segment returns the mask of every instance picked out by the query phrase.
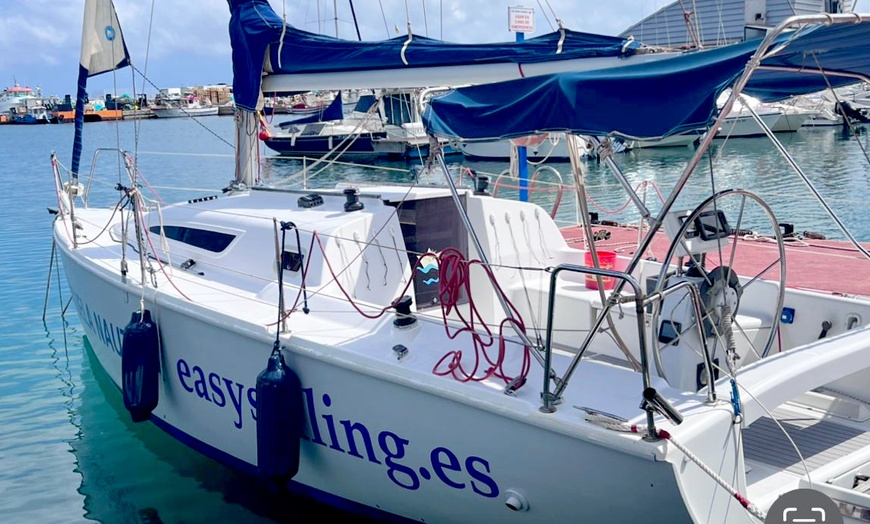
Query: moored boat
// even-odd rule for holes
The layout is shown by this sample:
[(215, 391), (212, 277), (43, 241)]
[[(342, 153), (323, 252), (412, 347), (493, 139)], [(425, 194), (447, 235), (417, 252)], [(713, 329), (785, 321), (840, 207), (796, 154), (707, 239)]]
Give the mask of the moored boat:
[(194, 117), (209, 116), (219, 115), (219, 107), (197, 97), (191, 96), (178, 99), (165, 99), (154, 105), (150, 109), (153, 116), (163, 118)]
[[(870, 303), (855, 298), (787, 289), (782, 237), (770, 207), (750, 190), (728, 187), (710, 163), (710, 196), (681, 210), (673, 205), (714, 139), (707, 133), (656, 215), (631, 194), (650, 230), (631, 258), (569, 246), (548, 213), (532, 203), (493, 198), (480, 178), (471, 189), (446, 176), (444, 185), (365, 185), (354, 179), (327, 190), (283, 189), (259, 185), (256, 133), (263, 67), (272, 86), (334, 72), (313, 68), (295, 77), (303, 62), (324, 63), (317, 51), (353, 48), (352, 70), (362, 61), (385, 82), (409, 72), (393, 60), (400, 53), (412, 64), (417, 56), (414, 42), (394, 41), (396, 55), (379, 61), (386, 46), (328, 40), (317, 48), (305, 34), (285, 25), (264, 0), (230, 1), (235, 70), (250, 72), (236, 77), (237, 174), (223, 195), (156, 207), (145, 200), (133, 157), (125, 154), (126, 175), (111, 206), (97, 208), (76, 175), (63, 177), (56, 157), (53, 164), (59, 206), (53, 234), (82, 325), (99, 362), (122, 392), (132, 420), (153, 423), (190, 446), (228, 465), (336, 504), (388, 518), (432, 522), (762, 522), (782, 494), (807, 486), (837, 502), (830, 511), (859, 516), (870, 509), (864, 472), (870, 460), (870, 342), (867, 338)], [(854, 51), (870, 41), (869, 15), (790, 18), (759, 42), (648, 60), (623, 55), (633, 42), (592, 37), (594, 68), (451, 90), (430, 99), (423, 120), (431, 138), (503, 139), (529, 136), (541, 128), (566, 133), (574, 153), (577, 135), (659, 139), (692, 129), (719, 129), (742, 90), (762, 94), (776, 82), (751, 76), (759, 67), (798, 72), (790, 91), (820, 89), (806, 71), (805, 55), (813, 51), (818, 68), (856, 58), (851, 74), (867, 74), (867, 65)], [(754, 274), (737, 275), (731, 266), (743, 220), (768, 224), (774, 238), (765, 264)], [(422, 41), (415, 78), (425, 86), (460, 56), (472, 62), (476, 51)], [(481, 61), (497, 55), (496, 65), (526, 63), (512, 51), (542, 46), (529, 61), (558, 60), (550, 44), (580, 39), (564, 30), (531, 43), (485, 49)], [(646, 247), (661, 228), (667, 232), (668, 249), (657, 262), (645, 258)], [(570, 155), (578, 202), (585, 202), (583, 163)], [(607, 97), (647, 111), (646, 119), (608, 109)], [(529, 111), (536, 118), (516, 119), (516, 103), (528, 109), (532, 95), (552, 111)], [(734, 93), (717, 113), (716, 96), (728, 85)], [(777, 424), (792, 427), (795, 439), (777, 434)], [(776, 138), (762, 118), (750, 112), (767, 136)], [(623, 173), (613, 170), (623, 187), (631, 187)], [(788, 442), (809, 453), (791, 455)], [(431, 159), (449, 173), (441, 154)], [(97, 26), (117, 26), (114, 15)], [(602, 41), (612, 53), (602, 62)], [(463, 69), (467, 84), (475, 69)], [(567, 44), (564, 55), (581, 51)]]
[(51, 123), (52, 118), (46, 107), (38, 103), (31, 105), (24, 105), (20, 106), (15, 110), (11, 112), (11, 123), (15, 124), (24, 125), (44, 124)]
[(16, 81), (12, 87), (5, 88), (0, 95), (0, 113), (4, 114), (8, 114), (12, 111), (16, 111), (20, 107), (24, 107), (38, 102), (42, 99), (42, 95), (38, 88), (35, 90), (26, 86), (22, 87)]
[[(430, 142), (421, 122), (414, 91), (402, 90), (382, 90), (378, 95), (370, 94), (360, 96), (349, 114), (345, 116), (342, 95), (335, 96), (330, 104), (314, 111), (299, 114), (274, 126), (264, 126), (261, 138), (266, 146), (284, 156), (303, 157), (320, 157), (326, 155), (343, 156), (347, 158), (373, 158), (377, 157), (422, 158), (428, 155)], [(447, 148), (445, 141), (441, 141), (442, 148)]]

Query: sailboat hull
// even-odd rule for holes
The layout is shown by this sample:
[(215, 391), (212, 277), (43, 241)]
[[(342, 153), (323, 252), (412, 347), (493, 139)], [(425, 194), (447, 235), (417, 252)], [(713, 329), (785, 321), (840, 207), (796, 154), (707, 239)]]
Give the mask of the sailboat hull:
[[(673, 466), (642, 446), (631, 454), (579, 437), (568, 428), (547, 427), (547, 416), (536, 411), (509, 414), (468, 397), (446, 396), (426, 386), (392, 376), (388, 378), (345, 359), (332, 358), (302, 344), (285, 349), (287, 364), (300, 376), (306, 404), (300, 470), (291, 484), (310, 495), (343, 505), (387, 513), (420, 522), (536, 522), (574, 520), (597, 522), (639, 522), (649, 517), (651, 507), (662, 522), (690, 522)], [(195, 304), (162, 300), (157, 305), (146, 296), (145, 307), (153, 311), (160, 334), (161, 353), (160, 400), (150, 420), (185, 444), (236, 469), (256, 474), (256, 376), (265, 367), (272, 343), (262, 327), (242, 323), (205, 310)], [(120, 389), (123, 328), (131, 311), (139, 308), (140, 291), (132, 282), (124, 283), (110, 270), (87, 266), (77, 251), (61, 247), (63, 262), (79, 317), (99, 363)], [(515, 493), (528, 503), (527, 511), (509, 510), (505, 501)], [(631, 494), (632, 504), (624, 504), (614, 493)], [(372, 352), (390, 351), (373, 343)]]
[(313, 136), (308, 137), (304, 136), (273, 137), (263, 140), (266, 146), (283, 156), (320, 156), (336, 149), (343, 152), (341, 156), (372, 156), (376, 154), (373, 144), (373, 138), (385, 138), (387, 133), (369, 133), (355, 136), (341, 135)]

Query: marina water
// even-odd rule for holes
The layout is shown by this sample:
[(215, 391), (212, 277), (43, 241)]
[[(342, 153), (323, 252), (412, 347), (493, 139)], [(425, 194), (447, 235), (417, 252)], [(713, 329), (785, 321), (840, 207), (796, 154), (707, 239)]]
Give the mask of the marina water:
[[(0, 523), (132, 522), (321, 522), (331, 518), (364, 523), (364, 519), (295, 495), (278, 493), (256, 480), (234, 472), (186, 448), (150, 424), (132, 424), (118, 391), (90, 357), (73, 306), (65, 310), (70, 296), (55, 265), (47, 288), (52, 250), (50, 208), (56, 205), (48, 155), (55, 150), (61, 162), (68, 165), (73, 130), (71, 125), (0, 126), (3, 156), (0, 255), (2, 309), (0, 324)], [(233, 118), (209, 117), (196, 122), (188, 119), (86, 124), (82, 179), (86, 179), (96, 147), (120, 147), (137, 152), (139, 169), (166, 202), (217, 194), (233, 177)], [(834, 238), (843, 238), (807, 190), (765, 138), (717, 140), (709, 163), (705, 157), (676, 208), (693, 208), (711, 191), (710, 162), (715, 185), (752, 189), (768, 200), (780, 221), (794, 224), (796, 232), (813, 231)], [(870, 241), (870, 213), (865, 202), (870, 191), (870, 169), (863, 153), (869, 148), (867, 134), (844, 133), (840, 128), (818, 128), (782, 135), (780, 139), (859, 240)], [(694, 149), (638, 150), (615, 157), (631, 182), (653, 181), (664, 193), (671, 188)], [(329, 187), (337, 181), (411, 181), (407, 163), (389, 163), (390, 171), (337, 164), (306, 178), (310, 187)], [(587, 182), (598, 210), (620, 210), (627, 198), (603, 164), (590, 160)], [(117, 156), (102, 152), (92, 189), (91, 205), (104, 205), (119, 200), (113, 186), (119, 181)], [(301, 161), (273, 158), (265, 151), (263, 172), (269, 183), (300, 182)], [(500, 163), (464, 162), (479, 173), (499, 174), (508, 166)], [(569, 192), (557, 218), (570, 223), (576, 212)], [(531, 197), (548, 209), (556, 193), (537, 191)], [(606, 218), (624, 222), (637, 221), (637, 213), (627, 210)], [(654, 211), (658, 198), (651, 184), (645, 196)], [(552, 164), (569, 181), (568, 164)], [(449, 162), (462, 163), (461, 155)]]

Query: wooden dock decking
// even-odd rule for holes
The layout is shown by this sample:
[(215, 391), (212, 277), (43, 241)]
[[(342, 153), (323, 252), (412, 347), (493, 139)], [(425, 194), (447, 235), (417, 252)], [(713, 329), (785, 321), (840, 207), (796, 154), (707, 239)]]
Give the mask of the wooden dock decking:
[[(870, 299), (870, 261), (851, 244), (843, 241), (801, 239), (795, 238), (786, 241), (786, 287), (811, 290), (843, 295), (855, 295)], [(769, 239), (746, 239), (740, 238), (737, 245), (734, 269), (741, 275), (755, 276), (777, 257), (775, 244)], [(638, 235), (638, 227), (626, 226), (605, 226), (595, 224), (592, 228), (594, 232), (604, 230), (610, 233), (609, 238), (594, 241), (598, 250), (612, 251), (620, 255), (632, 256), (636, 251)], [(648, 256), (661, 260), (665, 257), (670, 241), (666, 235), (661, 232), (654, 237)], [(562, 234), (570, 246), (581, 248), (585, 246), (583, 229), (579, 226), (562, 228)], [(870, 251), (870, 243), (862, 245)]]

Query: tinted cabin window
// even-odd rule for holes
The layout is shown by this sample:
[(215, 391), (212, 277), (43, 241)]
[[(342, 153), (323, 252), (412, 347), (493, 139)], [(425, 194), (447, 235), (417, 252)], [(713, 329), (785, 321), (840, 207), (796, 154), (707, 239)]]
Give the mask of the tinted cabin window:
[[(174, 226), (163, 226), (163, 233), (166, 237), (198, 248), (217, 253), (225, 250), (235, 237), (234, 235), (194, 228)], [(160, 234), (160, 226), (151, 226), (150, 232)]]

